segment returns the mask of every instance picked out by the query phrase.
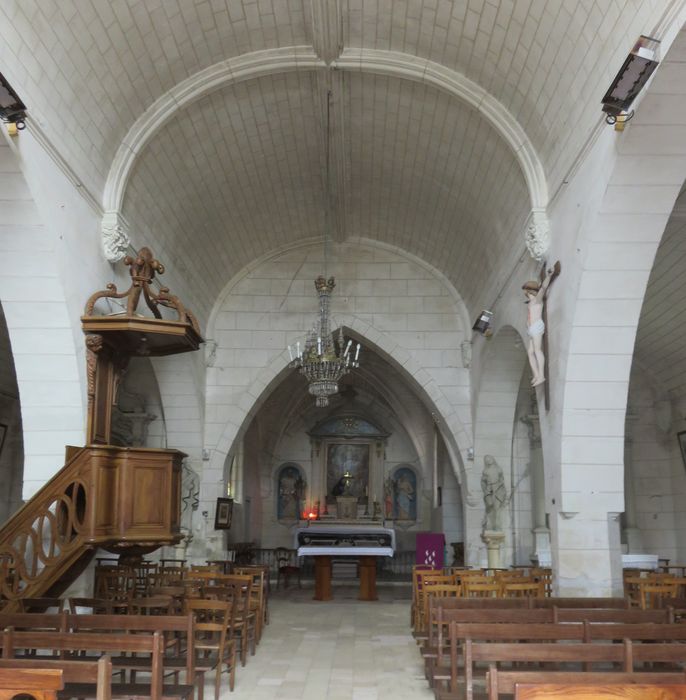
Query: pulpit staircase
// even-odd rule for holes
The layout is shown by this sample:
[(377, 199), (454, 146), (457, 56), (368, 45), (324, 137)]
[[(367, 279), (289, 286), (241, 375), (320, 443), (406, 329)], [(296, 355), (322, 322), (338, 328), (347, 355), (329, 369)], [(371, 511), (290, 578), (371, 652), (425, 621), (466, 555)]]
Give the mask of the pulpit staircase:
[[(180, 540), (180, 509), (182, 461), (185, 455), (177, 450), (114, 446), (110, 444), (112, 412), (121, 375), (131, 357), (165, 355), (196, 350), (203, 341), (195, 318), (165, 287), (156, 293), (150, 286), (156, 272), (161, 274), (165, 270), (146, 247), (135, 258), (127, 256), (124, 261), (130, 268), (132, 283), (128, 291), (120, 294), (113, 284), (91, 296), (81, 319), (86, 336), (88, 391), (88, 444), (84, 447), (67, 447), (66, 465), (0, 528), (0, 608), (6, 611), (19, 610), (22, 598), (57, 597), (86, 569), (99, 546), (112, 552), (135, 557)], [(95, 303), (102, 298), (127, 299), (126, 311), (120, 314), (94, 315)], [(154, 317), (143, 316), (136, 310), (142, 296)], [(178, 319), (163, 319), (159, 306), (176, 310)]]

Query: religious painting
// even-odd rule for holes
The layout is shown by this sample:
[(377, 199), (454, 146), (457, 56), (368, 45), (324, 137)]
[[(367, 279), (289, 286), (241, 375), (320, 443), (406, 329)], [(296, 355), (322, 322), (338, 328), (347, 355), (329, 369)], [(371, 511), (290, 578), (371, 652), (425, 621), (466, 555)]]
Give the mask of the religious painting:
[(414, 471), (408, 466), (401, 466), (395, 470), (391, 478), (392, 504), (392, 512), (394, 520), (416, 521), (417, 517), (417, 477)]
[(327, 469), (326, 473), (327, 497), (327, 502), (334, 502), (338, 496), (350, 495), (358, 497), (358, 502), (362, 503), (366, 501), (368, 495), (369, 477), (370, 445), (355, 443), (332, 443), (327, 446)]
[(305, 487), (306, 484), (299, 467), (292, 464), (288, 464), (281, 467), (277, 474), (277, 486), (276, 490), (277, 498), (277, 520), (295, 520), (299, 519), (304, 507)]
[(215, 529), (230, 529), (232, 520), (233, 499), (229, 498), (218, 498), (217, 501), (215, 515)]
[(683, 431), (677, 434), (677, 438), (678, 438), (682, 456), (682, 459), (686, 468), (686, 431)]

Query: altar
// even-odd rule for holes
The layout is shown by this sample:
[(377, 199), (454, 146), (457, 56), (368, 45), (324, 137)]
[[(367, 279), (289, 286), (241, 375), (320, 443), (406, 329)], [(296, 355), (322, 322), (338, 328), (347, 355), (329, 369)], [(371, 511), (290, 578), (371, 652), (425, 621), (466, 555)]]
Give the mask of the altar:
[(378, 523), (309, 523), (307, 527), (299, 528), (295, 535), (295, 547), (299, 556), (315, 556), (315, 592), (314, 599), (323, 601), (332, 599), (332, 561), (338, 558), (357, 558), (359, 566), (359, 576), (360, 582), (358, 599), (363, 600), (377, 600), (376, 587), (376, 557), (393, 557), (395, 549), (395, 531)]

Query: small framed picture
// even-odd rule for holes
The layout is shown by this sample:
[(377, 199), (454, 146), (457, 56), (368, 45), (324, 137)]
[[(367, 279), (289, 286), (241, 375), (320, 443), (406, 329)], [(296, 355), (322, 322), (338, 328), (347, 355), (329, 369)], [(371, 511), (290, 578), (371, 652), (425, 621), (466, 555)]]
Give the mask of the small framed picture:
[(219, 497), (217, 500), (215, 516), (215, 530), (220, 529), (230, 529), (232, 520), (233, 500), (232, 498)]
[(677, 438), (678, 438), (681, 451), (682, 458), (685, 468), (686, 466), (686, 431), (682, 431), (677, 434)]

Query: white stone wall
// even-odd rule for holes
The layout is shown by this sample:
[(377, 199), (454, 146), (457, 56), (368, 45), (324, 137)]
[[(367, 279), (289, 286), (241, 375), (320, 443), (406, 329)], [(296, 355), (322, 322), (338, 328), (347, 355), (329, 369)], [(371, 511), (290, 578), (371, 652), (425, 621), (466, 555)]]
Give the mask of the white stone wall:
[(626, 421), (626, 467), (632, 479), (634, 513), (630, 512), (628, 503), (626, 516), (639, 531), (640, 549), (633, 553), (646, 552), (677, 560), (679, 542), (676, 527), (677, 512), (684, 512), (683, 501), (680, 497), (686, 484), (686, 475), (677, 473), (674, 456), (681, 460), (674, 430), (670, 420), (661, 424), (658, 416), (659, 404), (666, 399), (654, 386), (642, 368), (634, 366), (632, 370)]
[[(435, 411), (442, 434), (458, 458), (471, 444), (471, 420), (469, 371), (462, 367), (460, 344), (466, 337), (466, 316), (457, 295), (437, 273), (395, 251), (360, 242), (336, 246), (327, 273), (336, 275), (337, 286), (333, 296), (333, 312), (337, 322), (400, 368), (430, 409)], [(282, 254), (249, 269), (228, 286), (211, 317), (207, 335), (217, 344), (213, 366), (207, 369), (207, 390), (205, 447), (212, 450), (210, 466), (204, 470), (202, 499), (211, 508), (223, 470), (224, 460), (234, 441), (258, 407), (266, 391), (288, 364), (286, 345), (304, 341), (304, 332), (311, 324), (317, 309), (313, 281), (323, 270), (322, 247), (317, 245)]]
[(0, 251), (4, 265), (0, 277), (0, 295), (10, 337), (19, 391), (24, 437), (24, 471), (23, 498), (28, 498), (64, 464), (64, 449), (66, 444), (83, 445), (85, 423), (84, 404), (73, 332), (74, 318), (70, 316), (67, 304), (68, 293), (61, 278), (57, 250), (59, 246), (57, 236), (45, 223), (21, 169), (21, 160), (13, 145), (0, 137)]

